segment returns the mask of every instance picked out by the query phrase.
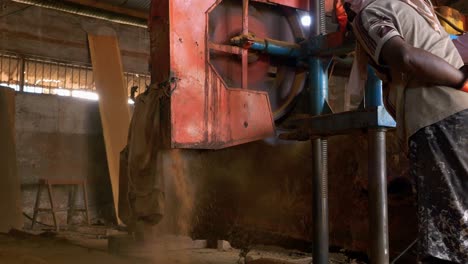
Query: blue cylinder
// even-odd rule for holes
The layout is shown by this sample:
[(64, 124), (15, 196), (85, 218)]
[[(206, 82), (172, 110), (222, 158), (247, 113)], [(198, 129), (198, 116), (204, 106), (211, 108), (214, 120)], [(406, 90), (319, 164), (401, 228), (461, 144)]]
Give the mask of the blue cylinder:
[(310, 114), (315, 115), (320, 115), (324, 113), (326, 101), (328, 97), (328, 82), (327, 69), (320, 59), (316, 57), (311, 57), (309, 60), (309, 74), (310, 102)]
[(261, 41), (254, 41), (249, 48), (253, 50), (262, 51), (268, 54), (273, 55), (292, 57), (295, 58), (300, 56), (301, 52), (299, 48), (300, 47), (292, 47), (293, 44), (287, 45), (282, 45), (273, 41), (263, 40)]

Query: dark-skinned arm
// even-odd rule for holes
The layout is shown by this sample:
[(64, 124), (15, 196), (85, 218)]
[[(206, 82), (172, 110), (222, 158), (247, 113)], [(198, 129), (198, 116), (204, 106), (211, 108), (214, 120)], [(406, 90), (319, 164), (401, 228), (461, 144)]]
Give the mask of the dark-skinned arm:
[(391, 71), (397, 71), (417, 76), (420, 79), (432, 84), (451, 87), (457, 89), (461, 89), (468, 77), (465, 70), (460, 70), (454, 67), (443, 59), (425, 50), (413, 47), (405, 42), (401, 37), (397, 36), (387, 41), (384, 45), (381, 52), (381, 59), (384, 64), (390, 67)]

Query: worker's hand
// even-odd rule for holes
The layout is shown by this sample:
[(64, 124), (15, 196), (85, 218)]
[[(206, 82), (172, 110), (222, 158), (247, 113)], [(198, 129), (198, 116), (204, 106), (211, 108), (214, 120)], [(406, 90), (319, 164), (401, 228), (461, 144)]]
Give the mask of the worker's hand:
[(460, 70), (461, 71), (465, 74), (465, 79), (468, 79), (468, 65), (465, 65), (461, 67)]

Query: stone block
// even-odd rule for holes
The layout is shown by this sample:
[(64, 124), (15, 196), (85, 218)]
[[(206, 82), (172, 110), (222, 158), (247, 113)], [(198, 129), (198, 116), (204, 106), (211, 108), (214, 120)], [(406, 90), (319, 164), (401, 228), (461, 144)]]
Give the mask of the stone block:
[(225, 240), (218, 240), (217, 243), (217, 249), (220, 251), (224, 251), (231, 250), (232, 248), (229, 242)]

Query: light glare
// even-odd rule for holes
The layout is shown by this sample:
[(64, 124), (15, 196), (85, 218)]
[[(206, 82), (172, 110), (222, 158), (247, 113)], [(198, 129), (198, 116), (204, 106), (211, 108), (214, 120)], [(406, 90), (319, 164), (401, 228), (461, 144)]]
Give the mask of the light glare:
[(301, 18), (301, 24), (304, 26), (310, 26), (311, 24), (311, 17), (307, 15), (303, 16)]
[(72, 91), (72, 96), (75, 97), (80, 98), (97, 101), (99, 98), (98, 94), (93, 92), (85, 91), (76, 90)]

